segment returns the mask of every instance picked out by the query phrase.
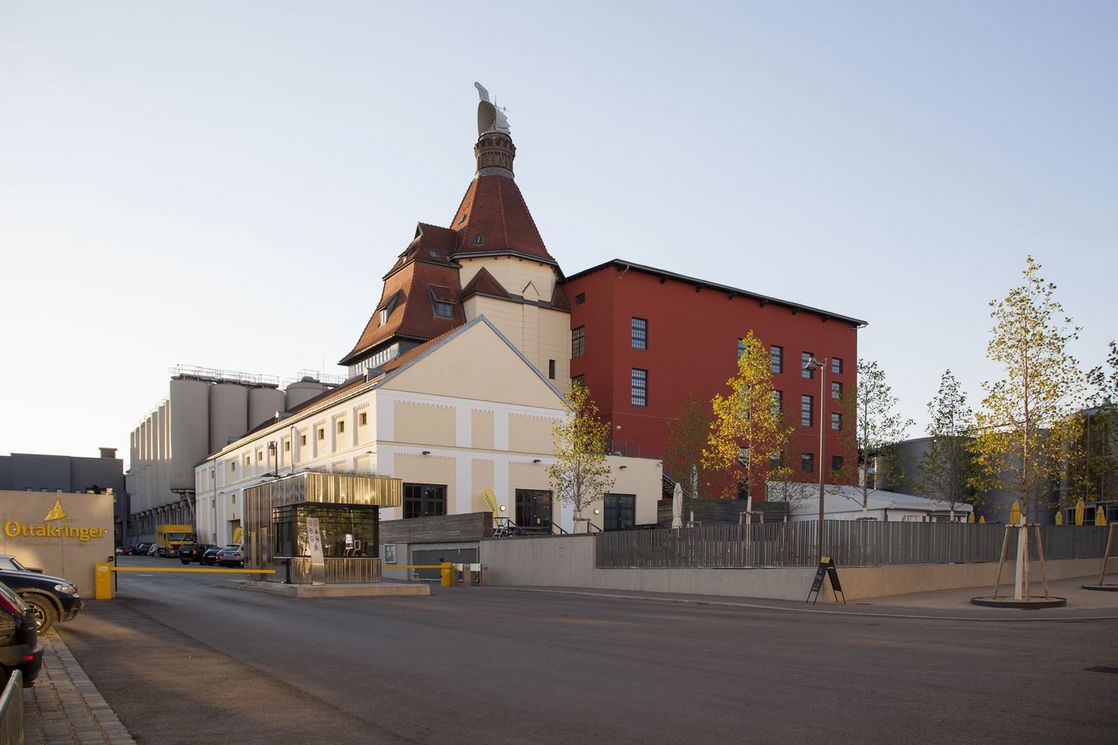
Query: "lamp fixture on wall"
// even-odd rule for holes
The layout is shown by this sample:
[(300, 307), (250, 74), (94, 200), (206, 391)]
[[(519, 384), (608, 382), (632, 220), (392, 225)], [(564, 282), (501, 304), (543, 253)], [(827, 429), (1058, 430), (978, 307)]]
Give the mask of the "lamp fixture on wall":
[(499, 508), (500, 512), (505, 512), (507, 509), (506, 505), (502, 504)]

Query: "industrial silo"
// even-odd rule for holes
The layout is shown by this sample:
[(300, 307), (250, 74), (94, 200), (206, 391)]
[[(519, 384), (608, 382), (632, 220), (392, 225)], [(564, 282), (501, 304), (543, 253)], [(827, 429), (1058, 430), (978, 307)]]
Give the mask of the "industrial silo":
[(248, 400), (248, 389), (242, 384), (231, 382), (218, 382), (210, 387), (209, 396), (209, 453), (215, 453), (224, 448), (229, 441), (240, 438), (247, 432)]
[(320, 382), (309, 376), (305, 376), (299, 381), (289, 384), (286, 389), (286, 410), (291, 411), (296, 407), (327, 390), (327, 386)]
[(170, 382), (171, 449), (170, 488), (174, 491), (195, 489), (195, 466), (209, 455), (209, 394), (210, 384), (201, 380), (186, 378), (173, 378)]
[(250, 389), (248, 393), (248, 429), (252, 429), (266, 421), (273, 419), (277, 412), (285, 411), (285, 397), (283, 392), (276, 387), (268, 386), (258, 386)]

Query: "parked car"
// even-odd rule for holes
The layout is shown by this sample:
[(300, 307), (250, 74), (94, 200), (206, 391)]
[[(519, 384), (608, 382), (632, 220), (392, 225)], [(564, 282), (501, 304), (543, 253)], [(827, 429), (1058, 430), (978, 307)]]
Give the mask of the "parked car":
[(83, 602), (75, 585), (66, 579), (40, 573), (9, 570), (0, 570), (0, 581), (16, 592), (33, 610), (39, 633), (47, 631), (57, 622), (66, 622), (73, 619), (83, 607)]
[(22, 674), (24, 687), (30, 687), (39, 675), (42, 665), (43, 648), (39, 642), (36, 619), (33, 609), (8, 587), (0, 582), (0, 688), (6, 685), (13, 671), (20, 670)]
[(135, 555), (143, 556), (148, 554), (148, 552), (153, 544), (149, 542), (142, 542), (137, 545), (135, 551)]
[(218, 551), (215, 557), (216, 563), (222, 566), (231, 567), (244, 567), (244, 554), (241, 545), (230, 544)]
[(4, 555), (0, 554), (0, 569), (4, 569), (27, 572), (42, 573), (43, 569), (25, 566), (17, 559), (11, 555)]
[(149, 556), (158, 556), (159, 554), (160, 546), (155, 543), (151, 543), (146, 553)]
[(136, 547), (132, 545), (124, 545), (117, 548), (117, 553), (121, 555), (126, 555), (128, 556), (135, 555), (137, 551)]
[(184, 565), (193, 562), (202, 563), (203, 556), (209, 548), (218, 548), (209, 544), (191, 543), (193, 544), (184, 544), (178, 548), (178, 557)]
[(200, 564), (214, 566), (217, 562), (216, 558), (217, 554), (221, 549), (216, 546), (214, 546), (207, 549), (202, 556), (200, 562)]

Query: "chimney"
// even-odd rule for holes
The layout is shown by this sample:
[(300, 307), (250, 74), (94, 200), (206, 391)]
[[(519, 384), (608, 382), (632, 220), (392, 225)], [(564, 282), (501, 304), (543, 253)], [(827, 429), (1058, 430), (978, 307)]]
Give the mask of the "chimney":
[(107, 459), (116, 459), (116, 448), (104, 447), (99, 448), (100, 452), (100, 458)]

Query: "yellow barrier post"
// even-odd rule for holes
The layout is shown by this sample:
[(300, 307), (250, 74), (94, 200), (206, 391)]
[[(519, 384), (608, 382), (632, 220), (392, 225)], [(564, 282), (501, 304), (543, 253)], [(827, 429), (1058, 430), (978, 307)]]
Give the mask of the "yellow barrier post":
[(95, 599), (100, 600), (113, 599), (112, 576), (111, 563), (105, 562), (97, 562), (95, 565)]
[(441, 587), (451, 587), (453, 583), (453, 565), (447, 561), (440, 564), (441, 576)]

